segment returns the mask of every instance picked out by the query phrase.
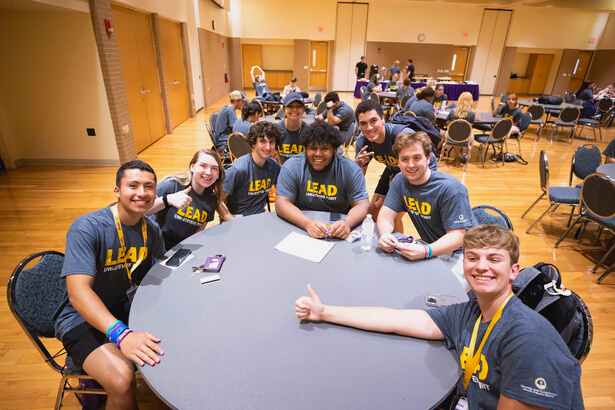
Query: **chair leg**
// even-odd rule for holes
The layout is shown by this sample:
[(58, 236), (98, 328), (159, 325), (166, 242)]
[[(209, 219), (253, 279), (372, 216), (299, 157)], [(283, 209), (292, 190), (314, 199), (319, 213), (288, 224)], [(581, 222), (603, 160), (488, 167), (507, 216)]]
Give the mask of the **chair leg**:
[(607, 258), (615, 248), (615, 240), (613, 244), (611, 247), (596, 264), (592, 270), (592, 273), (595, 273), (600, 266), (604, 263)]
[(527, 229), (526, 232), (527, 233), (529, 234), (530, 230), (548, 213), (553, 209), (555, 208), (556, 210), (557, 206), (558, 205), (553, 204)]
[(542, 199), (544, 198), (546, 194), (543, 192), (534, 202), (524, 213), (521, 217), (522, 220), (528, 212)]
[(571, 223), (575, 208), (577, 207), (573, 205), (571, 211), (570, 216), (568, 221), (567, 226), (570, 226), (570, 222)]
[(555, 244), (554, 247), (554, 248), (558, 248), (559, 245), (571, 231), (574, 227), (583, 217), (583, 215), (579, 215), (573, 224), (569, 226), (569, 227), (564, 233), (558, 240)]
[(596, 280), (596, 284), (600, 284), (602, 280), (608, 276), (615, 268), (615, 263), (610, 267), (600, 276), (598, 280)]

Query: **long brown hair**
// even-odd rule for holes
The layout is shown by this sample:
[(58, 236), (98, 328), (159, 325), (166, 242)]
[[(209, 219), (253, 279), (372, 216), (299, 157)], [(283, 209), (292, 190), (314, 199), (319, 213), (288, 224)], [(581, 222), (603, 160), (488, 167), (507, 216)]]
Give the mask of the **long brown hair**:
[(212, 186), (206, 189), (211, 189), (212, 194), (217, 196), (217, 206), (219, 206), (221, 202), (222, 188), (225, 177), (225, 171), (221, 159), (216, 151), (209, 149), (201, 149), (196, 152), (191, 159), (189, 165), (188, 170), (176, 175), (169, 175), (164, 177), (163, 180), (169, 179), (173, 179), (185, 186), (191, 185), (193, 174), (190, 168), (197, 163), (201, 154), (210, 156), (214, 158), (219, 168), (219, 176)]

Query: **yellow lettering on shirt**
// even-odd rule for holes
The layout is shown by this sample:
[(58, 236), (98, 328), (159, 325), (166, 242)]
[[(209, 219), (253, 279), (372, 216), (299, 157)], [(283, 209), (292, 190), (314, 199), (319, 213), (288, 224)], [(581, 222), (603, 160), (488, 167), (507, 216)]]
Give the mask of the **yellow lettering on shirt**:
[(385, 155), (374, 155), (374, 159), (378, 162), (390, 165), (397, 165), (398, 163), (397, 159), (393, 157)]
[(251, 192), (255, 192), (263, 190), (270, 188), (271, 184), (271, 179), (265, 179), (261, 180), (256, 180), (250, 181), (249, 190)]
[(291, 144), (281, 144), (279, 151), (280, 153), (289, 154), (297, 154), (302, 153), (305, 149), (305, 147), (301, 145)]
[(177, 212), (176, 213), (181, 216), (185, 216), (185, 214), (183, 210), (181, 209), (177, 209)]
[(192, 219), (193, 217), (193, 212), (194, 208), (192, 206), (188, 206), (186, 209), (185, 213), (185, 217), (188, 218)]
[(176, 213), (181, 216), (190, 219), (203, 223), (207, 220), (207, 212), (204, 210), (192, 207), (193, 206), (189, 206), (184, 210), (178, 209)]
[[(487, 376), (488, 372), (488, 364), (484, 355), (482, 353), (480, 359), (472, 373), (479, 372), (477, 377), (481, 380), (485, 380)], [(464, 371), (468, 360), (470, 356), (468, 347), (464, 346), (463, 350), (460, 356), (460, 361), (461, 367)]]
[(135, 262), (140, 259), (144, 260), (148, 256), (148, 251), (147, 247), (130, 247), (125, 250), (120, 248), (118, 249), (108, 249), (106, 255), (105, 266), (113, 266), (121, 263), (128, 262)]
[(412, 198), (407, 198), (409, 197), (404, 196), (404, 202), (406, 206), (409, 211), (415, 211), (418, 213), (425, 215), (429, 215), (431, 211), (431, 207), (429, 203), (425, 202), (422, 203), (417, 201)]
[(306, 192), (315, 194), (328, 196), (332, 197), (336, 195), (338, 191), (336, 186), (334, 185), (319, 184), (319, 183), (311, 181), (307, 181)]

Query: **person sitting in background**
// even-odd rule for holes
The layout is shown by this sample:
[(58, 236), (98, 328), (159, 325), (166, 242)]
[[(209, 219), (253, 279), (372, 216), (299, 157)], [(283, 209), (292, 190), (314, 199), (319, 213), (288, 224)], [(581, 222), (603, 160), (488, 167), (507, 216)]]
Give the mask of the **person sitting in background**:
[[(447, 122), (449, 126), (454, 120), (462, 119), (468, 122), (472, 125), (475, 120), (475, 115), (472, 109), (473, 99), (473, 95), (468, 92), (463, 92), (458, 98), (457, 104), (454, 109), (450, 111), (447, 117)], [(461, 151), (460, 147), (453, 147), (455, 152), (456, 152), (457, 156), (461, 156)], [(470, 137), (471, 142), (470, 147), (471, 147), (474, 140), (473, 132), (471, 132)], [(462, 158), (469, 159), (470, 151)]]
[(576, 92), (575, 94), (577, 99), (580, 100), (588, 101), (592, 101), (594, 100), (594, 96), (593, 92), (596, 88), (596, 84), (594, 82), (590, 81), (584, 81), (581, 86)]
[[(339, 132), (327, 122), (317, 121), (301, 132), (301, 142), (305, 148), (304, 152), (293, 157), (284, 163), (279, 175), (276, 196), (275, 208), (278, 215), (305, 230), (309, 236), (316, 238), (334, 237), (345, 239), (350, 235), (351, 228), (361, 223), (367, 214), (369, 203), (365, 180), (360, 167), (353, 161), (336, 153), (342, 142)], [(345, 218), (334, 223), (328, 231), (324, 223), (310, 218), (301, 211), (310, 210), (346, 214)]]
[(281, 165), (271, 157), (280, 141), (280, 129), (273, 123), (266, 121), (262, 121), (255, 124), (249, 131), (247, 138), (248, 142), (252, 148), (252, 152), (237, 159), (226, 170), (226, 177), (223, 184), (222, 201), (226, 200), (226, 204), (230, 212), (235, 216), (240, 215), (245, 216), (258, 214), (264, 212), (270, 189), (277, 184), (277, 180)]
[[(265, 72), (260, 67), (256, 65), (252, 67), (250, 72), (254, 88), (255, 88), (257, 97), (266, 97), (270, 92), (267, 85), (265, 81)], [(259, 75), (254, 75), (255, 68), (257, 69), (262, 73)]]
[(214, 124), (213, 123), (217, 144), (216, 149), (225, 153), (225, 157), (228, 152), (228, 137), (233, 131), (233, 127), (237, 119), (235, 111), (238, 110), (242, 110), (248, 101), (248, 99), (245, 93), (241, 91), (236, 90), (230, 93), (230, 103), (221, 109)]
[(365, 95), (365, 99), (371, 98), (370, 97), (371, 93), (374, 92), (378, 92), (382, 90), (381, 86), (379, 82), (379, 74), (374, 74), (371, 78), (369, 84), (368, 82), (367, 89)]
[(474, 292), (469, 301), (427, 310), (419, 309), (398, 310), (381, 307), (344, 307), (324, 305), (308, 283), (307, 288), (309, 295), (299, 298), (295, 303), (296, 317), (301, 320), (335, 323), (375, 332), (392, 333), (429, 340), (444, 340), (447, 349), (454, 350), (464, 376), (457, 385), (456, 398), (450, 408), (459, 409), (584, 409), (580, 380), (581, 367), (551, 323), (538, 313), (527, 306), (513, 294), (511, 284), (519, 273), (519, 239), (511, 230), (495, 225), (479, 225), (467, 231), (463, 238), (463, 271), (468, 283)]
[(596, 96), (595, 98), (597, 99), (608, 98), (615, 98), (615, 83), (611, 84), (610, 84), (599, 92)]
[(320, 115), (315, 118), (317, 120), (324, 120), (330, 124), (338, 127), (340, 132), (347, 132), (354, 121), (354, 112), (352, 108), (340, 100), (338, 93), (334, 92), (328, 92), (324, 99), (327, 109)]
[(289, 93), (284, 100), (284, 119), (275, 124), (280, 128), (281, 134), (280, 142), (277, 147), (278, 155), (278, 161), (282, 164), (288, 159), (295, 155), (303, 152), (304, 148), (300, 141), (300, 134), (302, 130), (308, 127), (308, 124), (302, 120), (305, 111), (305, 107), (302, 96), (298, 93)]
[(405, 112), (409, 111), (412, 104), (418, 100), (418, 96), (424, 87), (423, 88), (419, 88), (415, 90), (414, 94), (409, 98), (403, 108), (403, 112), (405, 113)]
[(257, 122), (262, 113), (262, 105), (255, 101), (250, 102), (242, 108), (242, 117), (237, 119), (232, 129), (233, 133), (237, 132), (245, 136), (247, 135), (249, 131), (251, 126)]
[(448, 102), (448, 97), (444, 92), (444, 87), (442, 84), (438, 84), (435, 89), (435, 96), (433, 102), (434, 110), (436, 111), (445, 110)]
[(394, 73), (390, 81), (388, 81), (386, 87), (386, 91), (395, 91), (400, 88), (402, 84), (399, 80), (399, 73)]
[(505, 118), (509, 118), (513, 123), (513, 125), (507, 136), (507, 138), (514, 133), (519, 133), (518, 122), (519, 122), (522, 111), (518, 103), (518, 98), (516, 93), (511, 93), (507, 95), (507, 99), (505, 104), (500, 103), (499, 107), (493, 115), (500, 115)]
[(406, 95), (414, 95), (415, 91), (411, 86), (411, 82), (409, 78), (405, 78), (403, 82), (402, 86), (397, 89), (396, 92), (398, 100), (399, 102)]
[(401, 68), (399, 66), (399, 62), (400, 61), (396, 60), (390, 69), (390, 80), (392, 80), (394, 74), (398, 74), (398, 79), (401, 72)]
[(168, 250), (195, 233), (205, 229), (208, 222), (212, 221), (216, 210), (225, 221), (232, 220), (233, 217), (222, 200), (222, 187), (225, 175), (221, 161), (216, 152), (208, 149), (204, 149), (196, 152), (191, 159), (187, 171), (178, 175), (166, 176), (158, 185), (156, 189), (157, 197), (153, 205), (145, 214), (150, 215), (156, 214), (156, 221), (161, 228), (166, 248)]
[(417, 95), (417, 100), (410, 106), (409, 110), (414, 113), (418, 117), (422, 117), (427, 118), (430, 122), (435, 123), (435, 117), (434, 106), (432, 105), (433, 99), (434, 101), (435, 92), (433, 88), (427, 86), (422, 88), (420, 92)]
[(300, 93), (301, 91), (299, 87), (297, 85), (297, 79), (296, 77), (292, 77), (289, 85), (285, 85), (282, 95), (283, 99), (287, 94), (294, 93)]

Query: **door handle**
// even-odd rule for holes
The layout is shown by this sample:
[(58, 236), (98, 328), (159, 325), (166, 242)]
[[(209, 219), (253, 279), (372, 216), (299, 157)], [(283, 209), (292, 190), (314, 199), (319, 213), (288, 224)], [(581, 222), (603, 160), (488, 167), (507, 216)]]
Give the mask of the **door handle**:
[(141, 84), (141, 89), (140, 93), (143, 94), (149, 93), (152, 90), (145, 89)]
[(172, 83), (176, 85), (179, 84), (180, 84), (180, 82), (176, 80)]

